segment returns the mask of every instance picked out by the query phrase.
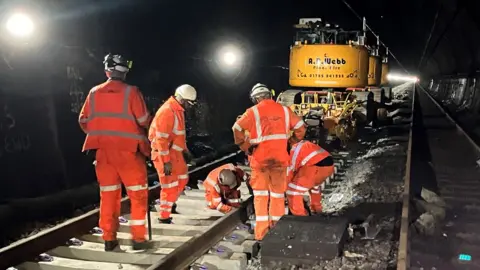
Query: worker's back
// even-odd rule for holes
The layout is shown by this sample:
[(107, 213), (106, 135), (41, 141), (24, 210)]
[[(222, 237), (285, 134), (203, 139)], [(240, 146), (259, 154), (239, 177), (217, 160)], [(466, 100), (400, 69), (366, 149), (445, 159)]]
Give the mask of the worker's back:
[(287, 144), (288, 134), (290, 130), (290, 119), (287, 108), (276, 102), (270, 99), (262, 101), (248, 110), (251, 118), (249, 130), (251, 135), (250, 139), (250, 143), (257, 146), (252, 154), (251, 167), (286, 167), (289, 162), (289, 156), (287, 150)]
[(97, 86), (92, 89), (89, 94), (80, 115), (80, 122), (84, 130), (87, 134), (83, 150), (96, 149), (112, 149), (133, 152), (137, 152), (140, 145), (140, 150), (146, 154), (149, 152), (147, 139), (142, 129), (148, 125), (149, 114), (138, 88), (117, 80), (110, 80)]
[(306, 140), (303, 140), (293, 146), (290, 151), (291, 161), (289, 169), (297, 171), (300, 167), (313, 165), (331, 155), (330, 153), (318, 145)]

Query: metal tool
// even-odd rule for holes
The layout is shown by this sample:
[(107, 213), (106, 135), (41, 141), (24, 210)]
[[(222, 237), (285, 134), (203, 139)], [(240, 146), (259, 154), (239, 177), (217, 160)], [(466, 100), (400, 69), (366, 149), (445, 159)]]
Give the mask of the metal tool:
[(375, 224), (372, 222), (374, 217), (374, 214), (370, 214), (367, 218), (360, 226), (364, 228), (365, 234), (365, 236), (361, 239), (375, 239), (375, 238), (381, 230), (381, 227), (377, 224)]
[(150, 205), (150, 198), (148, 198), (147, 201), (147, 225), (149, 240), (152, 240), (152, 229), (151, 222)]

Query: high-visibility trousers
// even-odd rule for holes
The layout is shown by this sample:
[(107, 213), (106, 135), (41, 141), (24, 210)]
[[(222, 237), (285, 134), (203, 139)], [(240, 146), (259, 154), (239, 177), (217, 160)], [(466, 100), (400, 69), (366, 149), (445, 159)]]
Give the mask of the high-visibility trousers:
[(98, 149), (96, 153), (96, 163), (95, 167), (97, 178), (100, 188), (100, 215), (99, 226), (103, 231), (103, 239), (106, 241), (116, 240), (116, 234), (119, 227), (119, 219), (121, 208), (121, 185), (123, 182), (131, 202), (131, 215), (130, 224), (132, 239), (138, 242), (145, 241), (146, 228), (145, 227), (146, 221), (145, 217), (148, 206), (148, 191), (147, 172), (145, 156), (138, 152), (136, 153), (123, 151)]
[(309, 215), (304, 204), (304, 193), (308, 191), (310, 196), (310, 209), (312, 213), (320, 213), (322, 210), (321, 198), (322, 200), (322, 183), (330, 176), (334, 173), (334, 166), (305, 166), (300, 168), (288, 185), (286, 193), (288, 201), (289, 208), (293, 215), (300, 216), (304, 216)]
[(160, 194), (160, 198), (159, 213), (161, 219), (167, 219), (171, 216), (172, 207), (184, 190), (185, 187), (188, 182), (188, 168), (183, 156), (181, 152), (170, 149), (170, 160), (172, 164), (172, 170), (171, 175), (165, 177), (164, 171), (164, 167), (163, 162), (159, 159), (154, 160), (153, 162), (159, 176), (159, 180), (161, 188)]
[(250, 182), (254, 196), (254, 208), (256, 217), (255, 234), (255, 240), (262, 240), (267, 233), (285, 213), (285, 201), (284, 194), (286, 190), (287, 182), (287, 167), (274, 167), (272, 168), (252, 168), (252, 172)]

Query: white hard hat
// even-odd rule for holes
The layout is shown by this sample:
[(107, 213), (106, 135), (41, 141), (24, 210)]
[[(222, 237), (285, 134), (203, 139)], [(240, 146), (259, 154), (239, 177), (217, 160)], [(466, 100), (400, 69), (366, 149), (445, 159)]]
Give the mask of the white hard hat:
[(194, 103), (195, 99), (196, 101), (197, 94), (195, 88), (190, 85), (186, 84), (185, 84), (178, 87), (177, 88), (175, 92), (175, 96), (178, 97), (180, 97), (190, 103)]
[(258, 96), (263, 94), (267, 94), (272, 95), (272, 92), (268, 89), (266, 85), (259, 83), (255, 84), (250, 92), (250, 98), (253, 99)]

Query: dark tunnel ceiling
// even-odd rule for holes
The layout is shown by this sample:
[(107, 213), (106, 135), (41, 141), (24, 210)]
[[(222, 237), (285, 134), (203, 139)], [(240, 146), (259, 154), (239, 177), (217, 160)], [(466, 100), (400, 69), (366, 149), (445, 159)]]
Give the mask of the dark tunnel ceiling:
[[(55, 38), (66, 44), (78, 45), (105, 51), (111, 50), (124, 52), (141, 61), (153, 63), (173, 63), (181, 56), (205, 55), (214, 42), (232, 37), (248, 41), (251, 47), (253, 59), (263, 64), (276, 65), (288, 65), (288, 48), (292, 39), (292, 25), (301, 17), (320, 17), (348, 28), (359, 28), (362, 24), (341, 0), (293, 1), (223, 1), (216, 0), (204, 1), (171, 1), (151, 0), (138, 1), (132, 0), (105, 1), (44, 0), (34, 2), (50, 18), (52, 33), (56, 34)], [(346, 0), (360, 16), (365, 16), (369, 24), (389, 47), (408, 71), (415, 72), (420, 65), (420, 73), (425, 76), (446, 75), (477, 72), (480, 64), (480, 19), (477, 13), (480, 8), (480, 1), (472, 0), (410, 0), (396, 1), (374, 0)], [(390, 63), (399, 71), (394, 59), (390, 56)]]

